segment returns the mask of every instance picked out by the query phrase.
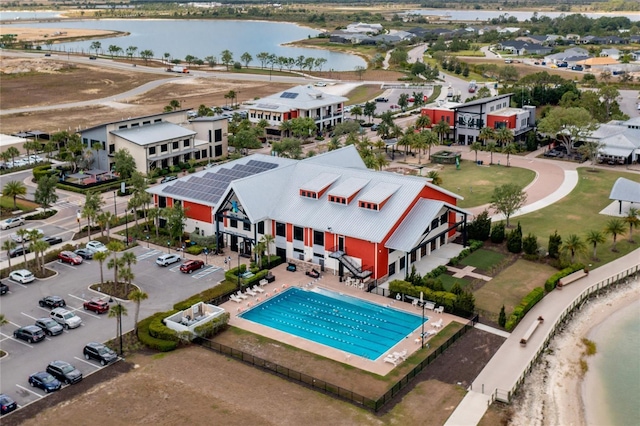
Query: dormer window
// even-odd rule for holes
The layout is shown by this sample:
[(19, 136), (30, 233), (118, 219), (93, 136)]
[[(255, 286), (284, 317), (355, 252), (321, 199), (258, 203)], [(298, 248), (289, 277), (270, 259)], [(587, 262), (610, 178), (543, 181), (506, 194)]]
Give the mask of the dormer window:
[(304, 190), (300, 190), (300, 195), (304, 197), (315, 199), (319, 198), (318, 197), (317, 193), (312, 191)]
[(346, 205), (347, 204), (347, 200), (345, 197), (341, 197), (337, 196), (329, 195), (328, 198), (330, 202), (339, 203), (337, 204), (342, 204)]
[(377, 203), (373, 203), (364, 201), (359, 201), (359, 207), (371, 210), (379, 211), (379, 206)]

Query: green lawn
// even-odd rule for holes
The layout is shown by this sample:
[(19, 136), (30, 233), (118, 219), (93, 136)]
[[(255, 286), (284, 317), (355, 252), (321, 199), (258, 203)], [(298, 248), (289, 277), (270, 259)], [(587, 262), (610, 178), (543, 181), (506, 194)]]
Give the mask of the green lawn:
[[(514, 225), (520, 221), (524, 236), (531, 232), (538, 237), (539, 244), (543, 247), (548, 247), (548, 238), (556, 229), (562, 238), (574, 233), (583, 239), (589, 230), (603, 230), (606, 224), (613, 217), (599, 214), (600, 211), (610, 204), (609, 194), (616, 179), (623, 177), (640, 183), (640, 175), (616, 171), (601, 170), (593, 171), (589, 168), (579, 168), (579, 181), (577, 186), (568, 196), (548, 207), (511, 220)], [(632, 244), (627, 241), (629, 232), (618, 236), (617, 253), (611, 252), (612, 236), (607, 236), (607, 241), (599, 247), (598, 252), (599, 262), (591, 261), (591, 249), (588, 254), (579, 259), (584, 262), (592, 263), (594, 267), (607, 263), (637, 248), (639, 244)], [(640, 240), (640, 232), (636, 232), (636, 240)]]
[[(524, 187), (531, 183), (535, 177), (535, 172), (530, 170), (514, 167), (507, 167), (494, 165), (488, 167), (478, 166), (473, 162), (464, 160), (460, 164), (460, 169), (458, 170), (455, 165), (444, 165), (444, 168), (438, 172), (443, 182), (441, 186), (446, 189), (464, 197), (457, 205), (463, 208), (474, 207), (490, 203), (492, 194), (495, 187), (508, 183), (516, 183)], [(431, 153), (437, 152), (439, 148), (434, 148)]]
[(479, 249), (467, 257), (460, 261), (463, 265), (473, 266), (481, 270), (486, 271), (490, 271), (492, 267), (500, 263), (505, 257), (505, 255), (491, 250)]
[(507, 315), (511, 313), (514, 307), (520, 303), (521, 299), (535, 287), (544, 287), (544, 281), (558, 270), (548, 265), (527, 261), (521, 259), (502, 271), (499, 275), (483, 285), (483, 287), (474, 292), (476, 303), (476, 307), (496, 322), (502, 305), (504, 304)]
[(464, 289), (466, 287), (470, 284), (469, 280), (465, 278), (454, 278), (453, 276), (446, 274), (442, 274), (437, 277), (442, 283), (446, 291), (450, 291), (453, 286), (456, 282), (459, 283), (460, 287)]

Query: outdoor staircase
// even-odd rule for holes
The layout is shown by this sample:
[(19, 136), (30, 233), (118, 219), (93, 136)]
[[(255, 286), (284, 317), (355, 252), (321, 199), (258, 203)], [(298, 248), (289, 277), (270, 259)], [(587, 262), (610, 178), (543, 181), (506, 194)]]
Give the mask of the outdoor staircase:
[(349, 259), (345, 252), (339, 250), (333, 252), (329, 254), (329, 257), (336, 259), (343, 265), (357, 278), (361, 279), (365, 279), (369, 277), (372, 273), (370, 269), (363, 270), (351, 261)]

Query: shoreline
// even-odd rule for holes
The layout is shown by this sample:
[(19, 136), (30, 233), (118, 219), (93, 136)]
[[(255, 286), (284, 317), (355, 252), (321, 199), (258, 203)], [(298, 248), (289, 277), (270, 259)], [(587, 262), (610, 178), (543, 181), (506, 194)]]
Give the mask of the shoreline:
[(581, 340), (591, 335), (592, 331), (599, 327), (606, 328), (606, 322), (629, 305), (640, 302), (640, 280), (636, 279), (627, 285), (622, 285), (613, 290), (590, 299), (581, 310), (574, 312), (573, 316), (550, 342), (549, 346), (525, 381), (522, 392), (514, 404), (514, 412), (510, 424), (527, 426), (534, 425), (561, 424), (566, 426), (587, 424), (587, 420), (600, 419), (606, 414), (602, 405), (602, 392), (585, 392), (586, 388), (596, 386), (602, 390), (596, 370), (584, 375), (580, 363), (581, 359), (585, 360), (589, 366), (594, 366), (594, 358), (583, 355), (585, 348)]

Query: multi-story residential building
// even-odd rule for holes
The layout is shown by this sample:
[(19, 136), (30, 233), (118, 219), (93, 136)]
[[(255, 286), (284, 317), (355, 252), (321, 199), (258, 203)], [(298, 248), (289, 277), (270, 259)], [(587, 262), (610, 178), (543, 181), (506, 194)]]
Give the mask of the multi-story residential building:
[(301, 85), (251, 102), (248, 108), (248, 119), (255, 124), (265, 119), (269, 124), (266, 133), (268, 138), (277, 138), (281, 136), (280, 127), (282, 122), (296, 118), (312, 118), (315, 122), (319, 132), (332, 127), (342, 122), (344, 118), (343, 112), (344, 104), (348, 99), (344, 97), (328, 94), (311, 85)]
[(158, 207), (182, 204), (187, 214), (186, 231), (208, 236), (215, 235), (219, 245), (244, 255), (251, 255), (253, 248), (267, 233), (275, 238), (269, 250), (284, 259), (305, 262), (321, 269), (328, 268), (342, 276), (350, 274), (357, 278), (380, 278), (401, 275), (411, 270), (411, 266), (449, 242), (459, 231), (464, 233), (468, 213), (456, 206), (459, 196), (433, 184), (423, 177), (407, 176), (367, 169), (354, 145), (302, 160), (294, 160), (263, 155), (252, 155), (148, 189)]
[(91, 150), (100, 145), (93, 167), (102, 170), (112, 170), (114, 161), (113, 154), (120, 149), (127, 149), (135, 160), (137, 170), (146, 174), (157, 168), (165, 168), (187, 162), (192, 159), (197, 161), (218, 159), (227, 155), (227, 130), (228, 122), (225, 117), (203, 117), (188, 119), (186, 110), (125, 119), (88, 128), (80, 132), (83, 144)]
[(486, 126), (494, 129), (507, 128), (513, 132), (515, 140), (523, 140), (525, 134), (535, 128), (535, 106), (525, 106), (521, 108), (513, 108), (509, 107), (511, 98), (515, 94), (505, 94), (464, 103), (456, 103), (441, 101), (426, 105), (421, 109), (421, 114), (430, 117), (433, 126), (439, 122), (444, 121), (451, 126), (451, 130), (455, 141), (460, 144), (468, 145), (478, 140), (480, 129)]

